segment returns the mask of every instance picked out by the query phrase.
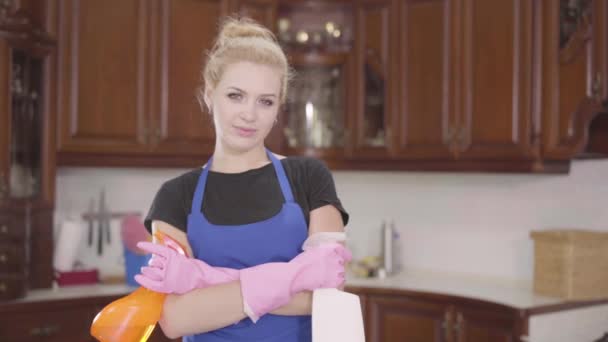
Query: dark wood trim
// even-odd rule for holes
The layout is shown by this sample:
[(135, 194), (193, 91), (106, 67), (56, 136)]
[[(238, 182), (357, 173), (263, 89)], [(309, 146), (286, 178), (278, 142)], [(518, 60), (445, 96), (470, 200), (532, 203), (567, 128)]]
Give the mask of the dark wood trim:
[(75, 306), (104, 305), (112, 301), (128, 294), (127, 292), (123, 294), (107, 296), (109, 295), (87, 297), (77, 297), (65, 299), (48, 299), (36, 301), (29, 301), (19, 300), (4, 302), (0, 304), (0, 314), (5, 313), (16, 313), (23, 312), (28, 313), (37, 308), (44, 307), (45, 310), (49, 311), (53, 311), (53, 309), (62, 308), (73, 305)]
[(352, 292), (359, 294), (363, 294), (367, 296), (378, 296), (382, 297), (387, 296), (398, 296), (409, 297), (421, 301), (444, 302), (456, 306), (465, 306), (483, 309), (488, 309), (508, 313), (519, 312), (522, 310), (505, 305), (472, 298), (442, 294), (430, 292), (407, 290), (401, 289), (379, 288), (366, 287), (346, 286), (345, 291)]
[(529, 318), (529, 316), (544, 314), (561, 311), (576, 309), (594, 306), (601, 305), (608, 305), (608, 298), (604, 299), (593, 300), (583, 301), (571, 301), (557, 304), (547, 305), (536, 307), (524, 311)]
[(288, 50), (287, 54), (291, 65), (298, 67), (315, 65), (324, 66), (333, 66), (345, 64), (348, 54), (339, 52), (335, 53), (331, 53), (321, 52), (314, 54), (310, 53), (290, 52)]
[[(344, 159), (339, 149), (330, 150), (308, 149), (288, 149), (284, 151), (275, 151), (289, 156), (294, 155), (305, 155), (323, 160), (330, 169), (338, 171), (411, 171), (450, 172), (477, 172), (510, 173), (566, 174), (570, 171), (570, 161), (545, 161), (541, 162), (529, 161), (469, 161), (423, 160), (375, 159), (371, 158), (363, 160), (351, 159)], [(147, 155), (137, 154), (102, 154), (73, 152), (58, 152), (58, 165), (63, 166), (86, 167), (141, 167), (186, 168), (202, 166), (210, 155), (198, 155), (184, 156), (152, 154)]]

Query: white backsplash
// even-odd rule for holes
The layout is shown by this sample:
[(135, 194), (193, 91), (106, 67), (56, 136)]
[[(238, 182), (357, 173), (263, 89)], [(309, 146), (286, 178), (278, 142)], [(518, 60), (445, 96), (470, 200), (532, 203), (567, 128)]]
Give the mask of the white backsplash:
[[(401, 263), (403, 267), (504, 278), (519, 282), (529, 283), (533, 273), (533, 244), (529, 237), (530, 230), (557, 228), (582, 228), (608, 231), (608, 160), (574, 161), (570, 175), (391, 172), (334, 172), (337, 189), (345, 207), (352, 216), (348, 226), (349, 242), (355, 257), (380, 253), (380, 227), (382, 219), (393, 220), (400, 233)], [(57, 220), (86, 211), (90, 198), (98, 199), (100, 188), (105, 187), (107, 201), (111, 210), (136, 210), (145, 215), (154, 196), (162, 182), (185, 171), (180, 169), (74, 168), (59, 168), (57, 178)]]

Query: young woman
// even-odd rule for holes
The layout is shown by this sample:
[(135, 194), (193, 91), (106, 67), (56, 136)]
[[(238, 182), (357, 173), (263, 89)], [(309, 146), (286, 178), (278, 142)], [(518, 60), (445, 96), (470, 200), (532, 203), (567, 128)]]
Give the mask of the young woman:
[(224, 22), (203, 71), (204, 86), (200, 93), (201, 105), (206, 106), (213, 119), (216, 136), (214, 154), (203, 168), (193, 170), (164, 183), (155, 198), (146, 220), (147, 229), (164, 232), (186, 246), (191, 258), (183, 257), (166, 247), (149, 243), (141, 243), (140, 247), (153, 254), (151, 261), (135, 279), (143, 286), (169, 294), (165, 303), (160, 325), (166, 335), (172, 338), (183, 336), (185, 341), (265, 341), (298, 342), (311, 340), (311, 290), (327, 287), (341, 287), (344, 282), (344, 263), (350, 260), (350, 253), (340, 244), (331, 244), (321, 247), (302, 250), (303, 243), (311, 236), (329, 232), (343, 232), (349, 217), (337, 197), (332, 176), (324, 164), (312, 158), (278, 156), (265, 149), (264, 141), (277, 119), (280, 105), (285, 101), (290, 73), (286, 57), (270, 31), (250, 20), (229, 19)]

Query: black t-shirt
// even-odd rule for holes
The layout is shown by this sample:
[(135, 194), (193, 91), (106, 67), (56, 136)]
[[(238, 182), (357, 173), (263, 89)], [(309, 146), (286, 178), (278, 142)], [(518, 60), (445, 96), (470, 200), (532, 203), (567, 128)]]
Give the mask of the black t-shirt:
[[(218, 225), (242, 225), (262, 221), (278, 214), (285, 200), (282, 194), (279, 182), (272, 163), (259, 168), (232, 174), (209, 171), (201, 210), (209, 222)], [(326, 205), (332, 205), (340, 211), (345, 227), (348, 222), (349, 216), (337, 196), (333, 178), (329, 170), (323, 162), (309, 157), (288, 157), (281, 160), (295, 200), (301, 206), (308, 226), (310, 211)], [(203, 168), (198, 168), (167, 181), (163, 184), (154, 199), (145, 221), (146, 228), (151, 232), (151, 221), (158, 220), (166, 222), (185, 232), (187, 228), (187, 217), (191, 210), (193, 196)]]

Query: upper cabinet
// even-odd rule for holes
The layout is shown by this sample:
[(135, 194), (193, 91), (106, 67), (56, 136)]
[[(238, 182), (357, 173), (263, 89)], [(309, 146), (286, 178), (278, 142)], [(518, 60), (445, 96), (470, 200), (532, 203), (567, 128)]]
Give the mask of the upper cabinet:
[(212, 46), (217, 30), (217, 19), (227, 13), (227, 4), (220, 0), (197, 1), (191, 0), (170, 1), (118, 0), (99, 2), (68, 0), (52, 2), (51, 9), (56, 15), (56, 31), (59, 43), (55, 64), (55, 84), (59, 95), (58, 146), (60, 163), (72, 165), (145, 165), (168, 166), (201, 163), (200, 157), (207, 156), (212, 150), (214, 140), (212, 123), (207, 112), (202, 111), (197, 101), (196, 91), (200, 85), (200, 74), (204, 59), (204, 51)]
[(54, 47), (55, 41), (40, 25), (38, 12), (31, 12), (27, 1), (22, 3), (7, 1), (0, 1), (0, 186), (0, 208), (5, 204), (12, 205), (16, 203), (36, 207), (51, 207), (54, 201), (54, 179), (55, 175), (54, 160), (55, 151), (52, 146), (54, 120), (48, 108), (54, 97), (48, 91), (45, 74), (47, 57)]
[(148, 133), (150, 137), (151, 153), (156, 155), (177, 156), (183, 157), (186, 161), (190, 158), (192, 164), (204, 162), (200, 158), (208, 155), (212, 152), (215, 139), (211, 116), (197, 100), (197, 94), (202, 84), (202, 69), (206, 50), (211, 48), (217, 33), (217, 19), (225, 14), (222, 1), (164, 0), (157, 7), (153, 7), (151, 15), (153, 25), (149, 48), (152, 52), (150, 64), (152, 79), (147, 82), (151, 87), (149, 95), (150, 105), (150, 116)]
[(458, 19), (457, 4), (449, 0), (434, 0), (430, 1), (400, 1), (398, 11), (392, 11), (399, 14), (397, 40), (394, 45), (398, 47), (397, 54), (398, 58), (389, 74), (394, 76), (399, 86), (392, 98), (399, 108), (392, 113), (393, 119), (392, 130), (395, 134), (392, 138), (398, 157), (405, 160), (450, 160), (453, 154), (452, 144), (457, 128), (456, 108), (453, 99), (455, 95), (455, 80), (454, 76), (457, 66), (455, 62), (458, 57), (455, 44), (458, 40), (452, 27), (453, 23)]
[(503, 0), (497, 1), (475, 0), (461, 0), (453, 24), (456, 55), (451, 59), (455, 66), (453, 89), (456, 121), (448, 130), (459, 159), (508, 161), (531, 160), (539, 157), (536, 148), (540, 142), (537, 138), (540, 134), (538, 125), (534, 123), (532, 114), (533, 16), (533, 1), (523, 0)]
[(347, 147), (351, 145), (352, 127), (349, 116), (355, 108), (352, 83), (354, 83), (354, 57), (351, 53), (354, 43), (354, 9), (352, 4), (345, 2), (339, 3), (283, 3), (278, 7), (277, 28), (279, 41), (287, 54), (291, 65), (295, 72), (281, 118), (281, 124), (277, 126), (283, 133), (283, 150), (288, 154), (309, 154), (334, 162), (343, 162), (348, 152)]
[(148, 82), (150, 49), (146, 44), (150, 35), (148, 15), (150, 2), (133, 0), (104, 2), (69, 0), (54, 2), (57, 21), (56, 33), (58, 41), (56, 83), (59, 97), (58, 106), (58, 144), (60, 159), (75, 153), (105, 153), (126, 154), (145, 151), (147, 147), (147, 121), (148, 105), (146, 95)]
[(608, 96), (608, 4), (602, 0), (423, 0), (340, 0), (328, 1), (266, 0), (111, 0), (111, 5), (77, 0), (54, 0), (49, 7), (56, 13), (55, 28), (59, 43), (53, 74), (58, 97), (59, 162), (65, 165), (198, 166), (212, 153), (215, 140), (212, 119), (196, 101), (205, 51), (212, 46), (221, 17), (234, 13), (252, 18), (274, 31), (296, 73), (279, 121), (265, 142), (271, 150), (284, 154), (305, 154), (324, 159), (332, 168), (351, 169), (567, 172), (571, 160), (591, 140), (589, 126)]
[(353, 127), (353, 137), (350, 157), (358, 159), (384, 159), (389, 157), (393, 149), (393, 121), (398, 108), (397, 97), (399, 74), (392, 72), (396, 65), (400, 45), (397, 40), (398, 18), (398, 7), (399, 1), (389, 0), (367, 0), (357, 2), (355, 14), (355, 41), (354, 45), (355, 65), (354, 81), (355, 91), (352, 98), (354, 104), (352, 121)]
[(587, 130), (590, 122), (597, 113), (602, 101), (608, 99), (608, 2), (604, 0), (583, 0), (571, 1), (544, 0), (537, 2), (537, 33), (542, 39), (536, 48), (538, 59), (541, 64), (539, 83), (534, 95), (541, 100), (539, 104), (542, 114), (543, 136), (543, 154), (547, 159), (560, 160), (567, 160), (584, 148), (587, 141)]

